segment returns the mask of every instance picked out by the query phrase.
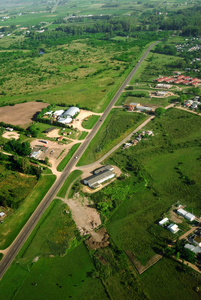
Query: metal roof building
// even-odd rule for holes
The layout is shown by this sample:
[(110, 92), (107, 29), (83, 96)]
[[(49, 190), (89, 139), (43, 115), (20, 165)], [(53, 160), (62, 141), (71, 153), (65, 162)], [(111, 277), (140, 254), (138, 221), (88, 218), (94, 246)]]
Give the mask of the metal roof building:
[(110, 165), (105, 165), (107, 166), (103, 166), (93, 171), (95, 172), (92, 172), (96, 175), (100, 174), (101, 173), (107, 171), (111, 171), (115, 169)]
[(84, 179), (83, 181), (86, 186), (87, 184), (90, 188), (94, 188), (97, 187), (102, 183), (107, 180), (113, 178), (115, 175), (116, 174), (111, 171), (104, 171), (106, 172), (102, 172), (97, 175), (93, 175), (89, 177)]

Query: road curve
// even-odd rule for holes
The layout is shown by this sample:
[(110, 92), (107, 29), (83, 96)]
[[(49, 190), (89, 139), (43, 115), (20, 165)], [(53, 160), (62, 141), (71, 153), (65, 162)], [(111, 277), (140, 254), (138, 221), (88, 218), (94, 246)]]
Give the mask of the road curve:
[(59, 190), (62, 186), (64, 182), (71, 172), (72, 168), (76, 165), (77, 161), (79, 160), (93, 138), (100, 128), (103, 122), (106, 118), (114, 105), (127, 85), (138, 69), (143, 61), (146, 57), (150, 51), (159, 41), (157, 41), (150, 45), (137, 64), (128, 76), (115, 95), (105, 110), (100, 119), (95, 125), (90, 133), (85, 140), (78, 149), (67, 165), (59, 178), (55, 182), (41, 202), (31, 216), (9, 248), (8, 252), (3, 258), (0, 263), (0, 279), (1, 279), (12, 262), (24, 243), (27, 239), (36, 225), (43, 213), (55, 197)]

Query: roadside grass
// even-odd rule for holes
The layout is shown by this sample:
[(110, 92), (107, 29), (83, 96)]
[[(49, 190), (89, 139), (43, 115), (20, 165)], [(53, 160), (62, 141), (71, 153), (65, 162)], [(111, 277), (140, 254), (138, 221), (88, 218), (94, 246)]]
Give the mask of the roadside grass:
[(74, 171), (70, 173), (70, 174), (65, 181), (63, 185), (59, 191), (57, 195), (57, 197), (65, 198), (67, 191), (70, 185), (77, 179), (81, 176), (82, 172), (83, 171), (78, 170), (74, 170)]
[(86, 121), (85, 119), (82, 123), (82, 127), (86, 129), (92, 129), (93, 127), (100, 117), (99, 115), (91, 115), (93, 116), (89, 116)]
[(173, 259), (163, 258), (140, 276), (140, 280), (143, 286), (144, 290), (150, 299), (162, 299), (167, 300), (172, 299), (176, 300), (185, 299), (200, 299), (200, 294), (196, 291), (196, 287), (200, 287), (200, 275), (193, 272), (189, 267), (186, 271), (182, 270), (182, 267), (181, 263), (171, 260)]
[(52, 299), (56, 298), (61, 300), (69, 298), (77, 299), (101, 299), (108, 299), (104, 289), (99, 278), (89, 278), (88, 273), (91, 273), (94, 268), (93, 262), (84, 244), (80, 244), (64, 257), (54, 256), (56, 257), (40, 257), (38, 261), (29, 267), (27, 258), (20, 258), (20, 253), (11, 266), (3, 278), (0, 283), (1, 291), (1, 299), (4, 300), (19, 299), (37, 299), (41, 300), (45, 298)]
[(88, 132), (86, 131), (82, 131), (80, 136), (79, 136), (78, 140), (82, 140), (85, 139), (88, 134)]
[(0, 239), (1, 240), (0, 244), (0, 248), (3, 249), (7, 248), (13, 241), (24, 225), (38, 205), (43, 198), (54, 182), (57, 176), (53, 175), (49, 175), (47, 176), (41, 176), (41, 177), (35, 187), (34, 187), (32, 191), (26, 198), (14, 214), (7, 218), (1, 226)]
[(35, 257), (40, 256), (38, 257), (53, 255), (65, 255), (72, 247), (76, 245), (76, 226), (72, 218), (71, 214), (67, 205), (58, 199), (54, 199), (43, 215), (42, 217), (25, 244), (21, 253), (21, 259), (25, 258), (29, 261), (32, 261)]
[(59, 172), (63, 171), (69, 161), (80, 145), (82, 143), (76, 143), (78, 144), (74, 144), (71, 148), (68, 153), (65, 157), (59, 164), (57, 167), (57, 171), (61, 171)]
[(0, 255), (0, 262), (3, 257), (3, 254), (1, 252)]
[(143, 114), (132, 113), (132, 114), (124, 110), (117, 109), (113, 109), (110, 113), (98, 132), (89, 145), (87, 149), (82, 156), (78, 163), (79, 166), (91, 163), (97, 160), (105, 154), (115, 146), (119, 142), (136, 128), (148, 117)]

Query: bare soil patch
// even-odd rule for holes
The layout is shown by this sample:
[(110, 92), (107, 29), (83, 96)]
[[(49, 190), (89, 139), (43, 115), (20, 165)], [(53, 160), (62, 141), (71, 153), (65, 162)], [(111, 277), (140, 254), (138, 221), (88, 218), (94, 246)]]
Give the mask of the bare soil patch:
[(101, 225), (101, 222), (100, 217), (97, 211), (93, 206), (93, 203), (89, 203), (89, 201), (87, 197), (83, 197), (78, 193), (76, 193), (73, 198), (62, 200), (66, 203), (67, 203), (72, 213), (72, 216), (74, 220), (81, 235), (93, 234), (96, 235), (96, 233), (92, 231), (97, 227)]
[(21, 135), (16, 132), (12, 131), (13, 132), (6, 132), (1, 136), (8, 139), (15, 139), (15, 140), (19, 139), (20, 136)]
[(14, 125), (23, 125), (32, 122), (32, 119), (35, 114), (40, 112), (41, 110), (49, 105), (48, 103), (38, 102), (25, 102), (27, 103), (22, 103), (11, 106), (0, 107), (0, 122), (2, 122)]
[[(105, 228), (100, 228), (97, 232), (93, 232), (92, 231), (91, 236), (86, 242), (86, 244), (92, 249), (96, 249), (106, 247), (109, 245), (109, 236)], [(106, 264), (106, 261), (102, 261), (103, 264)]]

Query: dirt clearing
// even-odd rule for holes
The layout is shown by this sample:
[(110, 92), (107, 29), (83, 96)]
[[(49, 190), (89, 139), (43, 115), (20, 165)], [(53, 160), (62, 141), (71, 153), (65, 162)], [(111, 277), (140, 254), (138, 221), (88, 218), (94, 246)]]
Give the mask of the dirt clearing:
[(41, 110), (49, 105), (48, 103), (38, 102), (25, 102), (27, 103), (22, 103), (11, 106), (0, 107), (0, 122), (2, 122), (14, 125), (23, 125), (32, 122), (32, 119), (35, 114), (40, 112)]
[(6, 132), (1, 136), (8, 139), (15, 139), (15, 140), (19, 139), (20, 136), (21, 135), (16, 132)]

